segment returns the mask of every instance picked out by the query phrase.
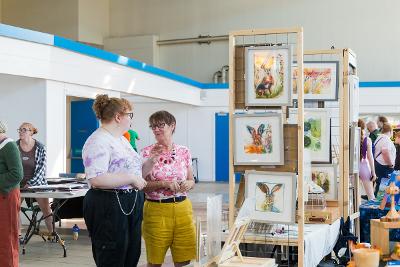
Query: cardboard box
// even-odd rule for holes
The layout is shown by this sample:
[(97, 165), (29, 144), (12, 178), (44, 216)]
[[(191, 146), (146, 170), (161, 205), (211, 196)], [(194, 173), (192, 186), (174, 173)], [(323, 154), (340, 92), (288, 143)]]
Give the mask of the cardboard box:
[(340, 219), (340, 214), (338, 205), (338, 201), (327, 201), (327, 207), (323, 209), (314, 209), (316, 210), (309, 209), (305, 209), (304, 216), (304, 222), (308, 224), (331, 224), (337, 220), (339, 217)]

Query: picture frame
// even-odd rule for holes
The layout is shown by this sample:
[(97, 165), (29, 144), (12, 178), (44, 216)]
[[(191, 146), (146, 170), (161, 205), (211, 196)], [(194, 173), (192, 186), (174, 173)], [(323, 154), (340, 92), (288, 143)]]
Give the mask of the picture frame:
[(360, 152), (361, 131), (360, 127), (359, 127), (354, 126), (350, 127), (350, 147), (349, 151), (350, 165), (349, 164), (350, 173), (353, 174), (359, 173)]
[(358, 122), (359, 116), (359, 79), (357, 76), (353, 75), (349, 75), (348, 77), (349, 85), (349, 122)]
[(283, 45), (279, 46), (268, 46), (246, 47), (245, 52), (245, 106), (291, 106), (292, 79), (291, 77), (292, 55), (292, 49), (291, 45)]
[(254, 212), (251, 217), (253, 221), (276, 223), (291, 224), (295, 224), (296, 202), (296, 196), (297, 178), (295, 173), (275, 172), (253, 171), (245, 170), (246, 190), (246, 197), (255, 197)]
[(312, 164), (311, 168), (312, 174), (312, 180), (324, 190), (326, 200), (338, 200), (338, 194), (337, 171), (337, 164)]
[(284, 143), (283, 134), (282, 113), (270, 113), (248, 114), (236, 114), (233, 116), (234, 130), (234, 165), (284, 165)]
[[(331, 122), (328, 110), (323, 108), (304, 108), (304, 145), (305, 153), (310, 153), (310, 159), (312, 163), (331, 163), (332, 159), (331, 150)], [(297, 108), (290, 108), (288, 122), (291, 123), (297, 123)]]
[[(339, 79), (339, 61), (304, 61), (303, 65), (304, 77), (304, 101), (335, 101), (338, 99)], [(292, 67), (292, 76), (293, 98), (297, 98), (297, 63), (294, 63)]]

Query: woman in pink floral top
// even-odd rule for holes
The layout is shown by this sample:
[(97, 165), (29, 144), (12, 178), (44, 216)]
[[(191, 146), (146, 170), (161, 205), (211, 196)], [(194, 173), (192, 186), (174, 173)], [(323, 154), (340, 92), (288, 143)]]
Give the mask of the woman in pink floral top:
[(192, 205), (190, 201), (187, 197), (187, 191), (193, 188), (194, 183), (191, 161), (191, 155), (188, 148), (173, 143), (172, 138), (176, 125), (176, 121), (173, 115), (166, 111), (158, 111), (149, 118), (150, 127), (153, 131), (157, 143), (149, 146), (142, 150), (142, 154), (143, 158), (152, 160), (154, 164), (150, 173), (145, 177), (147, 184), (144, 190), (146, 195), (146, 201), (144, 207), (142, 232), (146, 244), (147, 260), (149, 266), (161, 266), (168, 248), (170, 247), (175, 266), (183, 266), (189, 264), (191, 260), (195, 258), (196, 252), (195, 229), (193, 221)]

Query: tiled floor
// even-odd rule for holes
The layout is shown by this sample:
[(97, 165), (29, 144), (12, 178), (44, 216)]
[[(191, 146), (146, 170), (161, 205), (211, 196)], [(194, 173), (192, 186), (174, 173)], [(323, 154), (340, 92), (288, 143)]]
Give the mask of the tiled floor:
[[(60, 245), (56, 243), (44, 242), (40, 237), (36, 236), (32, 238), (27, 246), (25, 255), (20, 254), (20, 267), (32, 267), (36, 266), (45, 267), (86, 266), (95, 266), (92, 256), (90, 240), (84, 230), (81, 231), (78, 241), (72, 240), (71, 231), (72, 225), (76, 223), (83, 229), (85, 228), (83, 220), (72, 220), (67, 222), (63, 221), (62, 229), (60, 231), (67, 247), (67, 257), (63, 258), (63, 251)], [(223, 194), (223, 200), (226, 206), (228, 199), (228, 184), (222, 183), (198, 183), (193, 191), (190, 192), (190, 199), (192, 200), (195, 216), (200, 216), (204, 223), (206, 220), (206, 207), (207, 197), (219, 194)], [(146, 254), (143, 241), (142, 246), (142, 254), (139, 262), (139, 266), (146, 266)], [(169, 251), (163, 266), (173, 266), (171, 257)], [(202, 224), (204, 229), (205, 223)]]

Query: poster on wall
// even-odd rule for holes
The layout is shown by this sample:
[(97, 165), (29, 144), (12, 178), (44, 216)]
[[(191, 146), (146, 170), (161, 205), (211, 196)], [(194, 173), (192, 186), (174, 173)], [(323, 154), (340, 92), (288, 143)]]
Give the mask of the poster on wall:
[(247, 47), (245, 53), (245, 102), (246, 106), (286, 106), (291, 105), (291, 93), (292, 83), (291, 75), (292, 55), (291, 46), (263, 46), (259, 47)]
[(312, 167), (312, 179), (314, 183), (315, 183), (323, 189), (325, 194), (326, 200), (337, 200), (337, 165), (333, 164), (313, 164)]
[(256, 221), (278, 223), (292, 224), (295, 223), (296, 197), (296, 175), (293, 173), (269, 172), (250, 171), (245, 171), (246, 191), (246, 198), (251, 197), (255, 197), (255, 202), (252, 208), (254, 212), (251, 219)]
[[(323, 108), (304, 108), (304, 146), (305, 150), (304, 153), (310, 153), (310, 158), (313, 163), (331, 163), (331, 138), (330, 119), (328, 110)], [(290, 108), (288, 122), (291, 123), (297, 123), (297, 108)]]
[(260, 114), (234, 114), (234, 165), (283, 165), (284, 161), (284, 147), (282, 115), (278, 113), (264, 113)]
[(359, 116), (359, 79), (357, 76), (353, 75), (349, 75), (348, 77), (349, 81), (349, 122), (358, 122)]
[[(325, 101), (333, 101), (338, 99), (339, 75), (338, 77), (339, 69), (339, 61), (305, 61), (303, 66), (304, 74), (304, 100)], [(298, 73), (297, 66), (295, 63), (292, 67), (292, 76), (293, 94), (293, 98), (297, 98), (297, 79)]]

